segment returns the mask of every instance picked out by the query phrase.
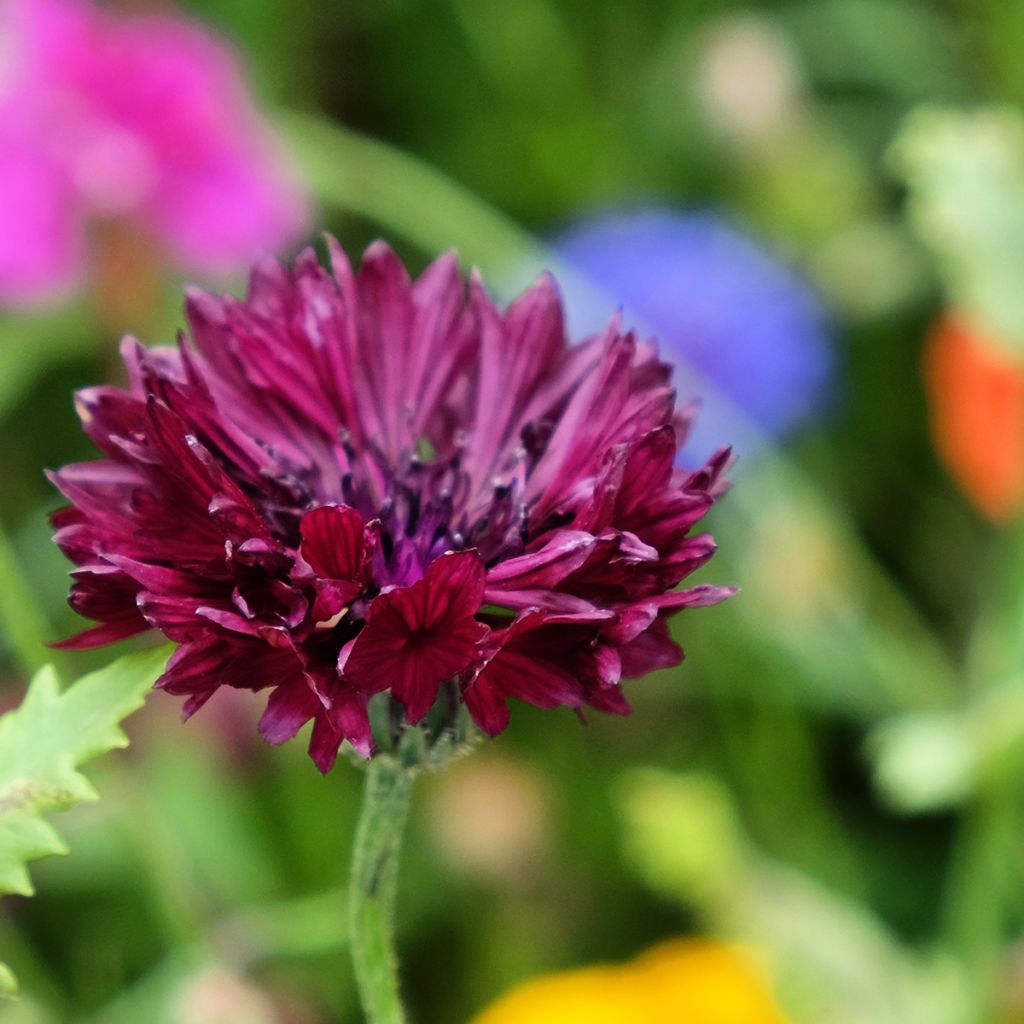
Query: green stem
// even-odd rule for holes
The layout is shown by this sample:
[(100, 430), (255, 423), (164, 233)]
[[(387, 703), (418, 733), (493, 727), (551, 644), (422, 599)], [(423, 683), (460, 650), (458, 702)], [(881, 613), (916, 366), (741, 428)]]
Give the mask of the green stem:
[(1007, 851), (1015, 851), (1021, 825), (1022, 799), (1019, 769), (1024, 705), (1021, 682), (1015, 678), (1023, 651), (1020, 634), (1024, 613), (1024, 591), (1021, 568), (1024, 563), (1024, 526), (1017, 524), (995, 540), (989, 576), (991, 580), (971, 637), (965, 675), (966, 687), (975, 699), (962, 718), (977, 754), (979, 780), (972, 800), (960, 820), (946, 890), (945, 920), (947, 941), (965, 963), (975, 1005), (975, 1020), (991, 1020), (992, 995), (1011, 917), (1019, 913), (1020, 862)]
[(979, 1022), (990, 1020), (1000, 952), (1006, 939), (1007, 917), (1013, 912), (1017, 885), (1016, 864), (1005, 852), (1014, 848), (1020, 825), (1020, 802), (1016, 779), (1002, 778), (978, 795), (964, 814), (959, 827), (949, 876), (947, 880), (944, 913), (945, 936), (948, 944), (965, 966), (965, 977), (970, 980), (971, 1020)]
[(351, 868), (349, 914), (350, 941), (357, 985), (368, 1024), (404, 1024), (405, 1018), (398, 989), (397, 962), (394, 949), (394, 907), (403, 830), (408, 811), (413, 774), (390, 755), (378, 755), (368, 766), (362, 810), (357, 830)]

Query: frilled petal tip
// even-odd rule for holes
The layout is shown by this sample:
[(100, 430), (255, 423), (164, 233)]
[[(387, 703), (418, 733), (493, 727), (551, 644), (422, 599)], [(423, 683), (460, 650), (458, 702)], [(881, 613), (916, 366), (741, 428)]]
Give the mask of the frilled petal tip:
[(431, 564), (422, 580), (408, 587), (400, 587), (378, 597), (371, 607), (365, 627), (358, 635), (344, 665), (344, 676), (358, 689), (371, 693), (386, 688), (404, 705), (411, 724), (421, 720), (433, 704), (441, 684), (467, 669), (476, 660), (478, 644), (489, 630), (474, 618), (482, 603), (485, 571), (477, 551), (443, 554)]
[(271, 743), (285, 742), (311, 723), (309, 753), (321, 772), (330, 770), (343, 743), (370, 757), (376, 748), (366, 703), (386, 691), (404, 724), (416, 724), (440, 699), (460, 695), (480, 729), (493, 736), (508, 726), (510, 701), (626, 714), (629, 708), (621, 680), (678, 663), (683, 654), (666, 629), (671, 614), (723, 600), (733, 589), (684, 581), (715, 552), (714, 540), (694, 529), (721, 491), (730, 456), (724, 447), (696, 472), (677, 469), (678, 425), (669, 366), (614, 318), (604, 332), (576, 345), (568, 344), (555, 282), (546, 276), (505, 311), (492, 304), (476, 275), (464, 280), (453, 255), (442, 256), (414, 281), (388, 246), (375, 242), (356, 272), (337, 243), (329, 239), (329, 270), (304, 251), (291, 269), (266, 259), (254, 267), (246, 299), (189, 292), (188, 331), (176, 348), (146, 349), (129, 338), (122, 347), (129, 385), (84, 389), (76, 399), (83, 426), (103, 457), (61, 469), (50, 477), (71, 504), (54, 516), (55, 540), (75, 565), (71, 606), (97, 624), (63, 645), (89, 648), (153, 628), (180, 645), (158, 686), (183, 698), (187, 718), (221, 686), (269, 692), (259, 731)]

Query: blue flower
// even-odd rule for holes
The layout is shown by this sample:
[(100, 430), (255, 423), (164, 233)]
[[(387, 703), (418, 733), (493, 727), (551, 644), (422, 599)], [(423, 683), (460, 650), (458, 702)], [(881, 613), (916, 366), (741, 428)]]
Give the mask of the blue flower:
[[(554, 241), (554, 248), (583, 280), (562, 279), (570, 327), (574, 337), (601, 329), (609, 297), (622, 304), (626, 325), (636, 324), (658, 337), (665, 360), (686, 364), (676, 372), (675, 385), (683, 402), (701, 389), (685, 368), (689, 366), (721, 393), (705, 393), (702, 412), (683, 452), (688, 462), (706, 458), (716, 438), (737, 435), (735, 409), (744, 414), (760, 432), (778, 439), (822, 409), (828, 394), (833, 363), (829, 319), (816, 292), (799, 274), (719, 215), (710, 212), (682, 213), (659, 208), (609, 215), (577, 225)], [(758, 431), (741, 431), (749, 440), (739, 448), (748, 455)], [(599, 309), (597, 296), (606, 298)]]

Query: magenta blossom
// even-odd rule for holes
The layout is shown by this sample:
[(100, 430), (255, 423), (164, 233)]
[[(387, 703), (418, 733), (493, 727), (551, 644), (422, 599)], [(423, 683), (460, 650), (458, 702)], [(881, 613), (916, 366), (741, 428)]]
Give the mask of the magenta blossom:
[(716, 603), (732, 590), (704, 585), (673, 589), (715, 551), (708, 534), (689, 535), (719, 492), (726, 448), (695, 473), (673, 465), (686, 424), (675, 412), (670, 367), (614, 320), (602, 335), (568, 346), (555, 283), (545, 276), (503, 313), (491, 303), (475, 273), (465, 282), (452, 254), (435, 261), (414, 283), (388, 246), (372, 244), (355, 275), (342, 249), (329, 239), (331, 273), (307, 250), (291, 271), (270, 260), (255, 267), (246, 301), (192, 292), (186, 307), (192, 334), (177, 347), (148, 351), (129, 338), (123, 346), (130, 387), (92, 387), (77, 395), (83, 427), (106, 458), (63, 468), (52, 479), (73, 505), (55, 514), (56, 541), (76, 566), (70, 600), (76, 611), (101, 623), (63, 644), (85, 649), (155, 628), (180, 645), (157, 686), (186, 697), (185, 715), (195, 712), (221, 685), (272, 691), (259, 729), (271, 743), (288, 739), (313, 718), (310, 752), (321, 771), (329, 771), (344, 740), (366, 756), (375, 748), (366, 706), (371, 695), (387, 690), (410, 724), (420, 721), (437, 701), (462, 699), (480, 728), (493, 736), (507, 727), (509, 697), (541, 706), (628, 712), (619, 680), (678, 663), (683, 653), (667, 632), (667, 618), (682, 608)]
[(271, 250), (295, 238), (305, 226), (305, 198), (283, 167), (281, 156), (246, 93), (234, 56), (222, 42), (183, 17), (162, 12), (114, 13), (85, 0), (0, 0), (0, 302), (31, 301), (74, 285), (84, 269), (86, 227), (94, 220), (128, 219), (154, 237), (169, 257), (190, 270), (219, 273), (247, 265), (258, 251)]

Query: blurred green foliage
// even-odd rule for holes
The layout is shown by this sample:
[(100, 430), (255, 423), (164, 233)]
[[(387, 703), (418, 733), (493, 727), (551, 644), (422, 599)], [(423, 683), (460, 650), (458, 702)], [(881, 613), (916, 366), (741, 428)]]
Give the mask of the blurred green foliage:
[[(0, 719), (0, 893), (31, 896), (34, 892), (26, 867), (28, 861), (49, 855), (69, 852), (58, 834), (42, 815), (99, 798), (94, 788), (77, 769), (82, 762), (129, 744), (118, 723), (140, 707), (166, 661), (168, 651), (159, 649), (127, 656), (82, 678), (61, 694), (55, 671), (47, 665), (34, 676), (21, 706)], [(17, 988), (8, 968), (0, 964), (0, 995), (12, 994)]]
[[(791, 0), (618, 3), (613, 0), (354, 0), (346, 4), (195, 0), (189, 8), (235, 40), (322, 205), (322, 222), (353, 249), (384, 232), (416, 266), (453, 244), (504, 288), (546, 262), (542, 240), (568, 221), (609, 205), (640, 201), (724, 209), (778, 246), (821, 286), (839, 325), (840, 392), (830, 419), (749, 464), (711, 522), (722, 549), (704, 576), (743, 586), (734, 602), (679, 620), (685, 666), (630, 686), (633, 717), (588, 721), (523, 707), (495, 745), (419, 785), (401, 881), (400, 939), (408, 1000), (418, 1021), (460, 1024), (509, 984), (538, 971), (628, 957), (661, 937), (701, 929), (742, 935), (772, 952), (795, 1021), (1022, 1021), (1021, 938), (1024, 933), (1023, 583), (1018, 526), (991, 529), (959, 498), (931, 453), (918, 374), (921, 335), (946, 300), (971, 295), (1012, 324), (1019, 322), (1017, 108), (1024, 99), (1024, 5), (1017, 0)], [(103, 798), (59, 819), (74, 856), (38, 863), (36, 898), (5, 900), (0, 952), (22, 982), (21, 1001), (0, 1006), (1, 1024), (358, 1020), (344, 932), (344, 883), (362, 776), (345, 764), (321, 780), (297, 743), (270, 751), (255, 736), (255, 700), (225, 695), (182, 729), (175, 701), (157, 694), (129, 723), (132, 749), (99, 762), (91, 775)], [(0, 553), (3, 706), (14, 706), (44, 656), (39, 643), (76, 627), (63, 602), (66, 566), (50, 542), (44, 514), (60, 503), (40, 470), (90, 455), (72, 412), (71, 390), (112, 376), (119, 332), (167, 342), (180, 322), (180, 281), (165, 280), (154, 303), (117, 316), (94, 294), (74, 308), (4, 316), (0, 333), (0, 518), (8, 538)], [(1001, 179), (971, 135), (979, 123), (1006, 126), (1010, 171)], [(951, 204), (966, 219), (938, 240), (920, 226), (936, 202)], [(66, 678), (107, 661), (102, 652), (67, 659)], [(983, 105), (1006, 111), (976, 116), (935, 112)]]
[(991, 328), (999, 340), (1015, 350), (1024, 346), (1024, 305), (1020, 285), (1024, 264), (1024, 116), (1012, 108), (966, 113), (924, 107), (913, 114), (892, 147), (892, 162), (909, 186), (912, 199), (907, 211), (921, 238), (933, 248), (946, 289), (960, 311)]

